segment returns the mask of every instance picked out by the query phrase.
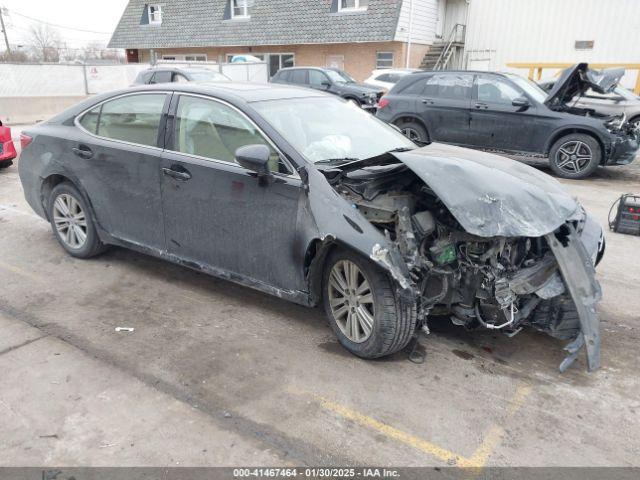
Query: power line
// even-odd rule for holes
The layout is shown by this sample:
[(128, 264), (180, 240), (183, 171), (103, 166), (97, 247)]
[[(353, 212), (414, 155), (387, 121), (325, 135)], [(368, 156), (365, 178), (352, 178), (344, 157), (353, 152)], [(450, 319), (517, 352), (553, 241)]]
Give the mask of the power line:
[(81, 32), (87, 33), (91, 33), (105, 35), (112, 35), (113, 32), (107, 32), (88, 30), (65, 26), (49, 22), (29, 16), (20, 13), (15, 11), (16, 10), (11, 10), (10, 13), (37, 22), (51, 26), (64, 29)]

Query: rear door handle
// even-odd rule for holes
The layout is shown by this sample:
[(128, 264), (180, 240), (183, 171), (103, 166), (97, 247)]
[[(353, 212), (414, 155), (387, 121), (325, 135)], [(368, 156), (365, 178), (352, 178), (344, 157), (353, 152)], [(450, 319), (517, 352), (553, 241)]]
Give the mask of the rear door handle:
[(181, 172), (172, 168), (163, 168), (163, 174), (173, 178), (180, 181), (187, 181), (191, 179), (192, 175), (185, 169), (183, 167)]
[(424, 104), (433, 105), (434, 103), (434, 101), (429, 99), (423, 99), (422, 102)]
[(89, 159), (93, 157), (93, 151), (88, 147), (84, 145), (81, 145), (77, 148), (73, 148), (72, 150), (74, 154), (84, 159)]
[(488, 109), (488, 105), (485, 103), (479, 102), (475, 104), (475, 108), (478, 109)]

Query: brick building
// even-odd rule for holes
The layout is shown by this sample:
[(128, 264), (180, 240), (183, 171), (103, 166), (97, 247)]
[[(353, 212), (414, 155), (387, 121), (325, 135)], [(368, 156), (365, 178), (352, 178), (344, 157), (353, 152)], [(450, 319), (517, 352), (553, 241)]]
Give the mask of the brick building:
[(249, 53), (268, 62), (270, 76), (281, 68), (291, 66), (331, 66), (344, 69), (358, 80), (363, 80), (376, 68), (418, 67), (422, 64), (431, 46), (439, 41), (446, 26), (444, 16), (447, 3), (466, 4), (463, 0), (130, 0), (110, 42), (109, 48), (126, 48), (128, 62), (151, 62), (157, 60), (228, 62), (234, 54)]

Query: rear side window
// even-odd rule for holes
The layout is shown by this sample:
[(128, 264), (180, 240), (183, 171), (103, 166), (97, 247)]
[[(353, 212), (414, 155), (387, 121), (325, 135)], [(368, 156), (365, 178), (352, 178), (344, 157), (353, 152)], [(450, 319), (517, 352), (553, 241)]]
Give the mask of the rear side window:
[(86, 113), (79, 122), (88, 132), (105, 138), (149, 146), (156, 146), (160, 122), (163, 112), (166, 94), (142, 94), (123, 97), (105, 103)]
[(291, 73), (290, 82), (296, 84), (305, 84), (307, 83), (306, 76), (307, 78), (306, 70), (292, 70)]
[(426, 85), (430, 78), (431, 77), (423, 77), (416, 79), (409, 79), (406, 86), (399, 84), (400, 92), (405, 95), (423, 95), (426, 88)]
[(422, 95), (437, 98), (445, 98), (459, 100), (466, 100), (471, 98), (473, 81), (473, 75), (465, 74), (434, 74), (426, 83), (426, 87)]

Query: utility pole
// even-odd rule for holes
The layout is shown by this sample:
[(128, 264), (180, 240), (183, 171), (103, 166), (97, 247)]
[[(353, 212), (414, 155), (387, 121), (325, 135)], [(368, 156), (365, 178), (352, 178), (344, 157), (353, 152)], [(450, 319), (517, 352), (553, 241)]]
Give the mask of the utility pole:
[(11, 51), (7, 33), (6, 28), (4, 21), (3, 15), (4, 7), (0, 6), (0, 26), (4, 35), (5, 42), (8, 55), (11, 55)]

